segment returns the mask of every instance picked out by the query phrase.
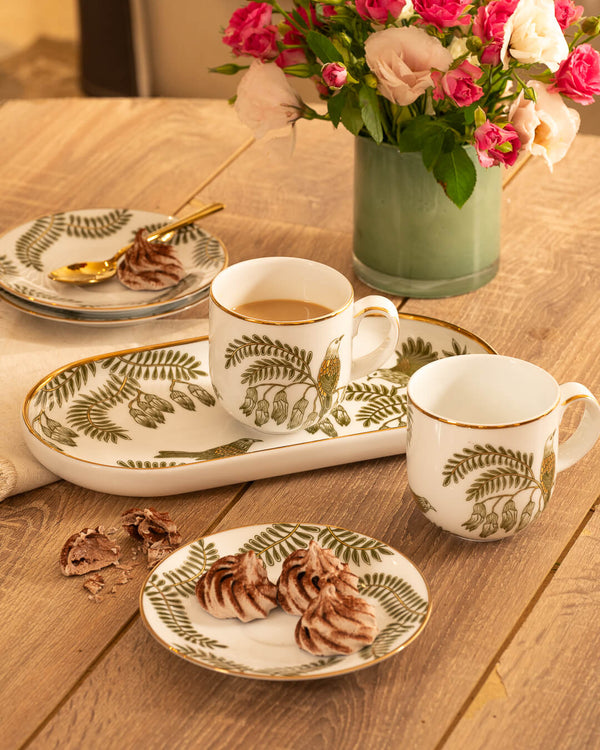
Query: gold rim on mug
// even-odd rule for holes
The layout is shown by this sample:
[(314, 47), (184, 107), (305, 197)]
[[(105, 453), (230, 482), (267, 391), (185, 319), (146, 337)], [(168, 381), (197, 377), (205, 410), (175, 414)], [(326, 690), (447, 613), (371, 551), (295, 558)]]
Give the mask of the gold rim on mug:
[(239, 319), (256, 324), (263, 325), (276, 325), (281, 326), (310, 324), (331, 318), (346, 310), (354, 301), (354, 295), (352, 291), (349, 299), (340, 307), (324, 315), (309, 319), (286, 321), (265, 320), (244, 315), (230, 308), (226, 307), (217, 300), (213, 293), (211, 283), (210, 294), (210, 300), (219, 308), (225, 312)]
[[(436, 421), (458, 427), (474, 429), (502, 429), (521, 426), (535, 422), (547, 416), (555, 410), (561, 403), (559, 385), (553, 376), (547, 373), (556, 384), (558, 395), (553, 405), (542, 413), (522, 421), (509, 423), (481, 424), (457, 421), (446, 418), (429, 411), (417, 404), (410, 395), (410, 379), (407, 386), (406, 393), (407, 398), (415, 409)], [(566, 405), (575, 400), (590, 397), (584, 394), (579, 394), (564, 401), (562, 405)]]

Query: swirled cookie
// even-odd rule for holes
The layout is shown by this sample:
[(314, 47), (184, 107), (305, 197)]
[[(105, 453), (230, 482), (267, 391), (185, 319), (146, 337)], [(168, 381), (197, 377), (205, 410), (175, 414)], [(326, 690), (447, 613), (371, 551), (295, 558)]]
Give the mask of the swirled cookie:
[(295, 615), (302, 615), (309, 604), (319, 593), (324, 582), (332, 582), (340, 593), (347, 595), (358, 594), (357, 582), (359, 578), (351, 572), (347, 564), (340, 561), (335, 555), (332, 550), (323, 548), (311, 539), (308, 548), (297, 549), (285, 559), (278, 582), (277, 597), (278, 602), (287, 613)]
[(127, 287), (136, 290), (160, 290), (174, 285), (186, 276), (185, 269), (176, 254), (175, 248), (171, 245), (159, 242), (148, 242), (146, 238), (148, 232), (144, 229), (140, 229), (136, 234), (133, 246), (127, 251), (123, 260), (118, 266), (117, 273), (119, 280)]
[(337, 591), (334, 583), (325, 583), (316, 598), (312, 600), (296, 625), (295, 640), (299, 647), (315, 655), (350, 654), (373, 642), (378, 632), (374, 607), (363, 598), (355, 595), (344, 595)]
[(220, 619), (237, 618), (243, 622), (266, 617), (271, 610), (277, 606), (277, 587), (268, 579), (265, 566), (252, 550), (242, 554), (224, 556), (216, 561), (207, 572), (197, 582), (195, 592), (201, 606), (210, 614)]

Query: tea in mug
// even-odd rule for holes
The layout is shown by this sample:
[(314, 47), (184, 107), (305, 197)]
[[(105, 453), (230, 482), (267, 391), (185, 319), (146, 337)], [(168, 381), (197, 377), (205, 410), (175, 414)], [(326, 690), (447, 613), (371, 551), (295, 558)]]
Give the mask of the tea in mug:
[(243, 316), (263, 321), (288, 322), (311, 320), (330, 314), (333, 310), (321, 304), (309, 301), (292, 299), (267, 299), (243, 303), (232, 307), (232, 311)]

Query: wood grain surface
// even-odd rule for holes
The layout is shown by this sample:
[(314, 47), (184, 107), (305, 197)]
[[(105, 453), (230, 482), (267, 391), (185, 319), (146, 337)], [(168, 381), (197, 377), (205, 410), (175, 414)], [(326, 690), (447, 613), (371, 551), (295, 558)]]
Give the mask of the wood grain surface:
[[(142, 501), (170, 511), (188, 541), (209, 531), (276, 521), (308, 521), (337, 524), (386, 541), (414, 561), (430, 584), (434, 611), (423, 634), (398, 655), (374, 667), (340, 677), (304, 683), (269, 683), (217, 674), (177, 658), (152, 639), (136, 613), (138, 590), (145, 571), (136, 566), (132, 581), (103, 603), (89, 601), (78, 580), (62, 578), (56, 560), (65, 537), (87, 524), (114, 525), (121, 511), (141, 500), (104, 495), (59, 482), (0, 504), (3, 550), (0, 571), (5, 617), (0, 627), (0, 641), (9, 644), (0, 694), (0, 718), (7, 747), (49, 748), (144, 747), (153, 748), (419, 748), (592, 748), (600, 730), (595, 708), (600, 679), (596, 644), (600, 526), (593, 512), (599, 493), (597, 445), (581, 463), (559, 475), (549, 509), (524, 533), (500, 543), (472, 544), (442, 532), (423, 516), (409, 496), (403, 455), (197, 493)], [(50, 146), (35, 166), (1, 146), (13, 160), (15, 188), (39, 207), (46, 201), (62, 207), (85, 182), (81, 171), (86, 160), (99, 158), (109, 172), (86, 195), (90, 201), (107, 195), (105, 205), (120, 205), (128, 184), (147, 208), (186, 201), (224, 200), (228, 210), (211, 218), (211, 229), (225, 241), (232, 262), (255, 256), (291, 254), (320, 260), (339, 269), (353, 281), (357, 297), (372, 291), (353, 276), (351, 257), (352, 140), (321, 123), (299, 123), (294, 159), (268, 161), (269, 144), (253, 144), (231, 159), (249, 137), (222, 103), (206, 102), (117, 102), (43, 103), (39, 111)], [(502, 353), (528, 359), (548, 369), (559, 381), (578, 380), (600, 393), (597, 298), (600, 280), (597, 215), (600, 153), (595, 137), (579, 137), (551, 178), (541, 163), (528, 163), (504, 190), (501, 269), (495, 280), (475, 293), (445, 300), (394, 300), (406, 311), (451, 321), (481, 336)], [(162, 183), (145, 164), (139, 184), (133, 180), (127, 144), (134, 134), (137, 157), (147, 150), (162, 164)], [(32, 111), (12, 104), (0, 108), (0, 122), (25, 128)], [(17, 222), (26, 219), (33, 208), (14, 199), (5, 210)], [(57, 149), (73, 162), (66, 172), (52, 152)], [(94, 122), (101, 110), (110, 139)], [(32, 124), (27, 132), (40, 146), (42, 135)], [(566, 431), (572, 430), (578, 414), (572, 414)], [(11, 135), (14, 150), (19, 140), (16, 130)], [(0, 178), (5, 194), (9, 176)]]

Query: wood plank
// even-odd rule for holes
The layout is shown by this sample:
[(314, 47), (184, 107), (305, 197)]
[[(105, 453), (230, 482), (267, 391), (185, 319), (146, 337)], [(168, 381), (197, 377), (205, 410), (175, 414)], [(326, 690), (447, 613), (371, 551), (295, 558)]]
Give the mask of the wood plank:
[(508, 646), (444, 746), (446, 750), (461, 750), (465, 748), (493, 750), (507, 747), (548, 748), (597, 748), (600, 731), (600, 717), (597, 711), (590, 710), (590, 699), (600, 691), (600, 662), (598, 652), (598, 615), (600, 611), (600, 586), (598, 580), (600, 537), (600, 514), (596, 512), (587, 523), (523, 625)]
[(255, 219), (259, 218), (323, 228), (334, 231), (350, 232), (352, 216), (353, 152), (353, 136), (343, 128), (336, 130), (330, 123), (321, 121), (298, 121), (294, 129), (294, 136), (267, 137), (258, 141), (239, 158), (236, 163), (202, 192), (205, 200), (220, 200), (219, 196), (227, 195), (229, 211)]
[(126, 207), (149, 210), (172, 212), (188, 199), (207, 176), (215, 170), (248, 136), (247, 131), (228, 110), (226, 103), (197, 100), (125, 99), (77, 99), (73, 100), (36, 100), (7, 102), (1, 109), (0, 120), (3, 134), (0, 151), (3, 167), (0, 184), (3, 201), (0, 207), (0, 231), (5, 231), (18, 224), (46, 212), (91, 207)]
[[(143, 555), (132, 557), (136, 547), (120, 527), (120, 514), (131, 507), (152, 507), (168, 512), (180, 528), (184, 543), (202, 535), (218, 515), (224, 512), (242, 489), (241, 485), (171, 497), (146, 498), (107, 496), (62, 481), (6, 500), (1, 506), (2, 552), (0, 559), (0, 588), (2, 592), (3, 614), (0, 624), (0, 641), (3, 645), (0, 715), (3, 748), (19, 747), (97, 658), (137, 611), (139, 587), (148, 572)], [(60, 573), (59, 560), (61, 548), (70, 535), (85, 527), (119, 527), (116, 540), (122, 546), (122, 563), (134, 564), (131, 582), (117, 586), (115, 594), (107, 593), (102, 602), (89, 601), (87, 590), (82, 589), (84, 576), (65, 577)], [(107, 592), (117, 580), (119, 571), (106, 569)]]

